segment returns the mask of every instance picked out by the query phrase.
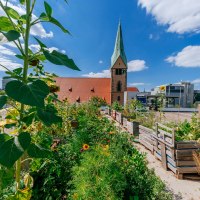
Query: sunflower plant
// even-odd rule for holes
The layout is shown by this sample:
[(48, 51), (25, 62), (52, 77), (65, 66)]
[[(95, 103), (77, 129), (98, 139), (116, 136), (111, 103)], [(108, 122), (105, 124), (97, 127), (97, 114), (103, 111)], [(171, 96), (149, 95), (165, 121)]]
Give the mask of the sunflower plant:
[(25, 129), (35, 121), (39, 121), (45, 125), (50, 126), (55, 123), (62, 123), (62, 118), (57, 113), (54, 103), (57, 99), (56, 95), (52, 92), (48, 83), (53, 83), (54, 75), (45, 71), (44, 64), (43, 66), (44, 61), (48, 61), (56, 65), (62, 65), (74, 70), (80, 70), (71, 58), (66, 55), (56, 50), (50, 51), (46, 45), (36, 37), (32, 38), (41, 46), (37, 52), (33, 52), (30, 48), (31, 30), (36, 24), (45, 22), (56, 26), (61, 29), (64, 33), (69, 34), (69, 32), (53, 15), (53, 8), (44, 0), (44, 11), (37, 17), (33, 14), (35, 9), (36, 0), (19, 0), (18, 3), (24, 8), (25, 13), (21, 15), (18, 11), (9, 6), (8, 0), (0, 0), (0, 8), (4, 11), (4, 15), (0, 17), (0, 38), (1, 42), (12, 42), (17, 48), (19, 53), (15, 56), (23, 62), (23, 66), (12, 70), (0, 63), (0, 66), (6, 70), (7, 78), (12, 80), (5, 86), (5, 94), (0, 96), (0, 109), (3, 109), (4, 105), (11, 101), (14, 102), (9, 105), (16, 110), (17, 115), (7, 112), (7, 119), (15, 121), (7, 128), (13, 128), (16, 130), (15, 134), (7, 134), (3, 132), (0, 133), (0, 164), (6, 167), (10, 168), (15, 165), (16, 190), (20, 190), (21, 158), (26, 153), (29, 157), (38, 158), (47, 156), (47, 151), (36, 144), (34, 142), (30, 132)]

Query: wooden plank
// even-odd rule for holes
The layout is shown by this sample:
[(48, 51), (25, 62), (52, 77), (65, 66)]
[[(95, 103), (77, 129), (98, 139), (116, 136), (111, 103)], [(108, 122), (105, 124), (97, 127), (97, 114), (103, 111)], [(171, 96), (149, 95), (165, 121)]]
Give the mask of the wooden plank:
[(151, 138), (146, 137), (142, 136), (140, 137), (138, 137), (152, 145), (154, 145), (154, 142), (155, 141), (151, 140)]
[(177, 161), (193, 161), (193, 156), (187, 156), (189, 157), (184, 157), (176, 158)]
[(146, 134), (150, 135), (152, 133), (150, 132), (145, 131), (147, 130), (140, 129), (139, 128), (139, 133), (142, 134)]
[(144, 140), (140, 140), (141, 145), (142, 144), (148, 149), (153, 152), (153, 148), (154, 150), (153, 145), (151, 145), (145, 141)]
[(193, 175), (189, 174), (185, 174), (184, 177), (184, 179), (187, 179), (196, 181), (200, 181), (200, 175), (196, 174), (191, 174)]
[(177, 170), (179, 174), (192, 173), (197, 173), (197, 167), (177, 167)]
[(161, 157), (161, 155), (160, 155), (156, 152), (154, 150), (154, 153), (155, 157), (159, 159), (159, 160), (163, 159)]
[(156, 123), (159, 125), (157, 126), (168, 130), (169, 131), (173, 131), (173, 129), (166, 126), (160, 123)]
[[(176, 173), (177, 170), (176, 168), (175, 165), (173, 166), (173, 164), (170, 164), (171, 160), (169, 160), (169, 158), (167, 158), (168, 159), (167, 166), (168, 168), (171, 169), (173, 172)], [(154, 152), (154, 156), (160, 160), (161, 160), (161, 155), (158, 154), (157, 152)], [(176, 164), (174, 163), (174, 164)], [(173, 163), (173, 162), (172, 162)]]
[(191, 166), (196, 167), (196, 163), (193, 161), (184, 161), (180, 160), (182, 161), (179, 160), (177, 161), (176, 162), (177, 166), (179, 167), (184, 166)]
[(167, 163), (167, 166), (170, 170), (171, 168), (171, 172), (172, 170), (176, 175), (177, 171), (177, 168), (173, 166), (169, 163)]
[(176, 150), (176, 158), (178, 159), (182, 157), (187, 157), (192, 156), (193, 152), (195, 149), (188, 149), (186, 150)]
[(176, 143), (176, 148), (179, 149), (195, 149), (198, 148), (196, 149), (200, 148), (200, 143), (192, 143), (189, 142), (185, 143)]
[(158, 129), (158, 132), (171, 138), (172, 138), (172, 134), (165, 131), (161, 129)]
[(167, 170), (167, 161), (166, 152), (166, 148), (164, 143), (161, 143), (161, 155), (162, 165), (165, 170)]
[(139, 125), (139, 129), (141, 129), (147, 132), (152, 132), (153, 130), (148, 128), (141, 125)]
[(152, 134), (153, 137), (160, 142), (164, 143), (170, 147), (174, 147), (174, 145), (167, 142), (160, 138), (155, 135)]
[[(172, 158), (172, 154), (171, 151), (167, 150), (166, 151), (166, 155)], [(156, 148), (155, 146), (154, 149), (156, 151), (161, 155), (161, 150)]]
[(167, 162), (170, 163), (175, 169), (177, 167), (176, 162), (177, 161), (173, 160), (174, 159), (168, 156), (167, 157)]

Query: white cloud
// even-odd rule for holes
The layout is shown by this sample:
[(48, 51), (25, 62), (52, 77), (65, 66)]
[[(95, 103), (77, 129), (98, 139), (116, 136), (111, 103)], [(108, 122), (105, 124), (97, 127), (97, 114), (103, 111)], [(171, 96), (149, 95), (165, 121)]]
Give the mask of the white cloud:
[(103, 61), (101, 60), (99, 60), (99, 64), (103, 64)]
[[(136, 72), (144, 70), (148, 68), (146, 65), (146, 64), (144, 60), (133, 60), (129, 62), (128, 63), (128, 72)], [(91, 72), (87, 74), (83, 74), (82, 76), (86, 77), (101, 78), (109, 78), (111, 77), (110, 70), (104, 70), (101, 72), (96, 72), (98, 73)]]
[(87, 74), (86, 74), (81, 75), (85, 77), (100, 78), (110, 78), (111, 77), (110, 72), (110, 70), (104, 70), (101, 72), (96, 72), (98, 73), (91, 72)]
[(143, 83), (139, 82), (141, 83), (137, 82), (139, 83), (129, 83), (129, 86), (143, 86), (148, 84)]
[(191, 81), (191, 83), (196, 84), (200, 84), (200, 78), (198, 79), (194, 79), (196, 80)]
[(166, 60), (166, 61), (175, 65), (175, 66), (188, 68), (195, 67), (200, 67), (200, 46), (187, 46), (180, 52), (177, 55), (168, 57)]
[(168, 27), (168, 32), (175, 32), (179, 34), (187, 33), (192, 32), (199, 33), (200, 31), (200, 1), (198, 0), (146, 0), (138, 0), (138, 3), (141, 7), (146, 9), (146, 11), (154, 16), (158, 24), (167, 25)]
[(1, 45), (0, 46), (0, 54), (2, 55), (6, 55), (11, 56), (15, 55), (15, 52)]
[[(7, 48), (1, 45), (0, 46), (0, 64), (6, 67), (11, 70), (13, 69), (21, 66), (21, 64), (15, 62), (15, 60), (14, 62), (12, 58), (16, 53), (10, 49)], [(0, 71), (5, 71), (5, 67), (4, 69), (1, 65), (0, 67)]]
[(190, 82), (193, 84), (194, 84), (195, 89), (200, 89), (200, 78), (196, 79)]
[(142, 71), (148, 68), (146, 65), (146, 62), (143, 60), (133, 60), (129, 62), (128, 63), (128, 72), (135, 72)]
[[(53, 33), (51, 30), (48, 34), (44, 28), (41, 23), (39, 23), (35, 25), (31, 28), (31, 35), (36, 36), (38, 36), (42, 38), (51, 38), (53, 37)], [(13, 3), (8, 2), (7, 5), (15, 10), (21, 15), (22, 15), (26, 13), (25, 11), (25, 7), (23, 5), (19, 4), (14, 4), (13, 5), (14, 1), (12, 1)], [(0, 16), (5, 15), (4, 11), (0, 8)], [(33, 14), (33, 19), (36, 19), (37, 17), (37, 16)], [(4, 5), (6, 1), (4, 0), (2, 0), (2, 2)]]

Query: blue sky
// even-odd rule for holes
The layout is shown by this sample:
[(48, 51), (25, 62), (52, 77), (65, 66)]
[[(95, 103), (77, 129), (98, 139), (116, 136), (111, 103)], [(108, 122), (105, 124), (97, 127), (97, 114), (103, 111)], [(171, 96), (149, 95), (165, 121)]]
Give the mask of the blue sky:
[[(43, 42), (49, 47), (58, 48), (61, 52), (66, 52), (69, 57), (72, 57), (81, 70), (80, 72), (70, 70), (62, 66), (56, 66), (49, 63), (45, 64), (47, 70), (55, 73), (61, 76), (72, 77), (80, 76), (99, 77), (106, 77), (109, 75), (110, 61), (113, 51), (118, 23), (120, 18), (122, 26), (125, 50), (127, 57), (129, 70), (128, 77), (128, 84), (137, 87), (141, 90), (149, 90), (155, 86), (167, 83), (174, 83), (182, 81), (191, 81), (195, 83), (195, 87), (200, 89), (200, 39), (199, 35), (200, 31), (200, 0), (159, 0), (125, 0), (121, 1), (111, 0), (79, 0), (69, 1), (68, 6), (61, 0), (49, 0), (48, 3), (53, 7), (54, 11), (53, 16), (58, 19), (71, 32), (72, 36), (64, 34), (56, 27), (52, 25), (44, 24), (34, 28), (32, 34), (39, 38), (43, 36)], [(0, 45), (0, 62), (6, 63), (6, 59), (12, 61), (19, 62), (13, 55), (16, 50), (12, 45)], [(38, 0), (34, 14), (37, 16), (44, 10), (42, 1)], [(23, 8), (18, 5), (16, 0), (10, 0), (11, 4), (20, 12), (23, 12)], [(31, 48), (37, 48), (35, 40), (31, 39)], [(0, 77), (4, 76), (4, 72), (0, 71)], [(15, 63), (13, 67), (19, 66)]]

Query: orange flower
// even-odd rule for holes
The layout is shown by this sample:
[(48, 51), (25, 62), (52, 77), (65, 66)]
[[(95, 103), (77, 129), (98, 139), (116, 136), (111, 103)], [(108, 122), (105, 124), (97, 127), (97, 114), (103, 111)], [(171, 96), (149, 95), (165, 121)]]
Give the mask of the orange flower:
[(115, 133), (113, 132), (115, 131), (110, 131), (109, 133), (110, 135)]
[(88, 150), (90, 148), (88, 144), (84, 144), (83, 146), (83, 150)]

